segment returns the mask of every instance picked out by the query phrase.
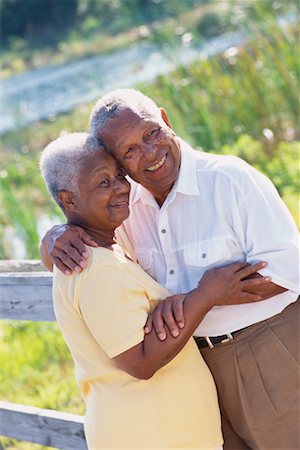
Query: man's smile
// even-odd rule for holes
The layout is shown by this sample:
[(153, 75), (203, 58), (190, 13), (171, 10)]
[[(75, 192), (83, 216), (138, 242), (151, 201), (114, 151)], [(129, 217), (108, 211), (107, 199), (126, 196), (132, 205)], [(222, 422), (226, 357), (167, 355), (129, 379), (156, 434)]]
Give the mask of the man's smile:
[(160, 169), (164, 164), (167, 158), (167, 155), (165, 155), (158, 163), (150, 167), (145, 169), (145, 171), (152, 172), (154, 172)]

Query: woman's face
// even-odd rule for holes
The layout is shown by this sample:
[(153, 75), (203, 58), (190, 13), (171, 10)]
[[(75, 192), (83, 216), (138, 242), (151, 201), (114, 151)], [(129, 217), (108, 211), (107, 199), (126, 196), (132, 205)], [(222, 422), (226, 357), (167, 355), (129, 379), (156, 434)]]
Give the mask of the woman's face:
[(130, 184), (125, 178), (123, 170), (119, 166), (115, 159), (103, 149), (93, 152), (85, 158), (78, 180), (78, 193), (74, 196), (75, 206), (74, 212), (79, 224), (94, 230), (111, 231), (118, 227), (129, 215), (129, 202)]

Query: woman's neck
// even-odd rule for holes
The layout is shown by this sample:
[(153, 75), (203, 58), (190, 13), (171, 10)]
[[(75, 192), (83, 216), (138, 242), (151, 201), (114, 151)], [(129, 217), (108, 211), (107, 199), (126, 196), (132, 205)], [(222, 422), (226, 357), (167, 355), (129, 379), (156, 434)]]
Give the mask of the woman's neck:
[(101, 247), (109, 248), (113, 247), (111, 246), (116, 243), (115, 238), (114, 231), (116, 230), (102, 230), (93, 228), (86, 225), (75, 220), (69, 220), (68, 223), (74, 225), (81, 227), (92, 239), (94, 241)]

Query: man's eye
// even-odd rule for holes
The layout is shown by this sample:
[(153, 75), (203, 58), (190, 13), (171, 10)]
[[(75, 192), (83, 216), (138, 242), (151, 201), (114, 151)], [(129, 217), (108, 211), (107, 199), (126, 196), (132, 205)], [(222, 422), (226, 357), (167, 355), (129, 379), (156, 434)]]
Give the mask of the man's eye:
[(160, 127), (158, 128), (156, 128), (152, 130), (149, 132), (148, 133), (148, 137), (154, 136), (159, 133), (160, 129)]
[(124, 156), (125, 158), (127, 157), (131, 157), (133, 155), (134, 151), (134, 147), (128, 147), (128, 148)]
[(101, 186), (108, 186), (109, 184), (109, 180), (107, 179), (103, 179), (105, 180), (101, 180), (99, 184)]

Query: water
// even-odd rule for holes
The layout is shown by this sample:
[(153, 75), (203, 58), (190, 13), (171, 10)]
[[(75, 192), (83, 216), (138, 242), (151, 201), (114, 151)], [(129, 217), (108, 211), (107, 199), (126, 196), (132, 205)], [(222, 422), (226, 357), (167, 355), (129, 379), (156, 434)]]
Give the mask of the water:
[(181, 64), (188, 64), (197, 59), (205, 59), (224, 51), (232, 46), (241, 44), (245, 40), (240, 33), (227, 33), (197, 47), (190, 45), (184, 46), (174, 49), (163, 49), (157, 45), (145, 42), (141, 42), (124, 49), (108, 54), (91, 57), (78, 61), (58, 66), (51, 66), (29, 71), (25, 73), (7, 78), (0, 83), (2, 98), (0, 115), (1, 113), (0, 134), (6, 131), (16, 129), (42, 119), (50, 118), (60, 113), (70, 111), (77, 105), (95, 100), (105, 92), (118, 87), (129, 87), (141, 82), (150, 82), (159, 74), (166, 74)]
[[(1, 100), (0, 105), (0, 134), (6, 131), (17, 129), (36, 121), (53, 117), (60, 113), (70, 111), (77, 105), (95, 100), (105, 92), (118, 87), (129, 87), (141, 82), (151, 82), (157, 75), (168, 73), (178, 65), (187, 65), (197, 59), (205, 59), (223, 52), (233, 46), (244, 44), (249, 37), (241, 31), (236, 33), (229, 32), (208, 41), (201, 45), (196, 46), (190, 45), (190, 42), (175, 49), (167, 47), (163, 48), (145, 41), (133, 45), (126, 49), (119, 50), (111, 53), (87, 58), (78, 61), (57, 66), (51, 66), (26, 72), (0, 81)], [(293, 11), (275, 19), (282, 28), (299, 20), (297, 15)], [(263, 25), (267, 28), (267, 22)]]

